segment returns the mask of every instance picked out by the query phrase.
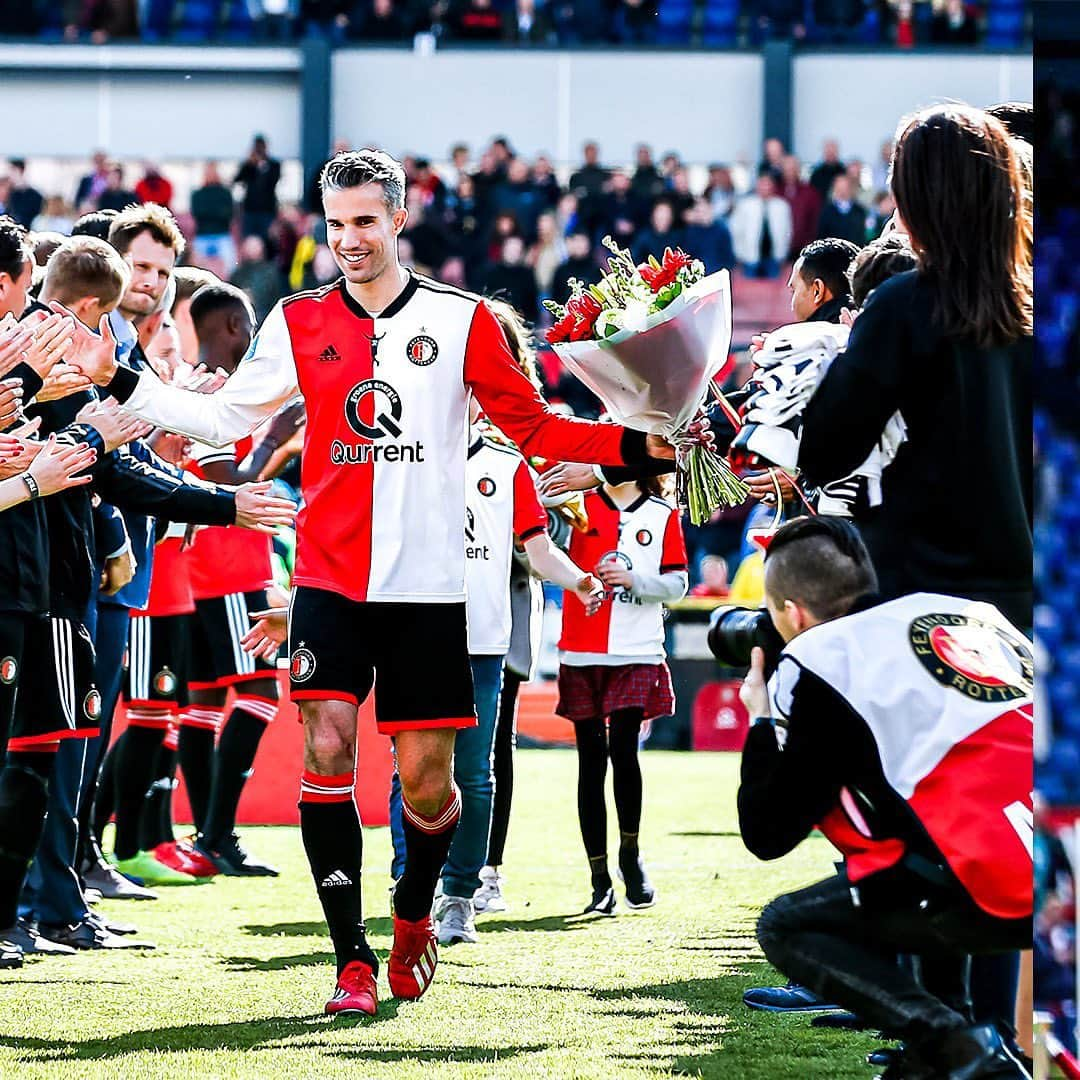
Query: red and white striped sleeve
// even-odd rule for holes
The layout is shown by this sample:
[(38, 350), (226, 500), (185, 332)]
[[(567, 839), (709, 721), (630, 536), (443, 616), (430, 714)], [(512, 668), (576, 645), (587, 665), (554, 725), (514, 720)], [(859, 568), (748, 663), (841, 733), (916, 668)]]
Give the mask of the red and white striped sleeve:
[(516, 362), (497, 319), (482, 301), (475, 308), (467, 341), (464, 371), (464, 382), (472, 388), (485, 412), (518, 446), (525, 456), (541, 455), (555, 460), (594, 464), (639, 464), (649, 460), (643, 434), (618, 426), (562, 416), (553, 412)]

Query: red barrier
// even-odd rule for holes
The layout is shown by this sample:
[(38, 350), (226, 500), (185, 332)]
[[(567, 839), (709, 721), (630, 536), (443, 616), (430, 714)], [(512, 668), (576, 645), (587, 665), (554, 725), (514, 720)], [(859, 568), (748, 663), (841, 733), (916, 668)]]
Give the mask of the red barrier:
[[(298, 824), (297, 802), (303, 755), (303, 732), (296, 707), (289, 701), (287, 671), (278, 671), (281, 701), (278, 717), (269, 726), (260, 744), (252, 775), (245, 787), (239, 807), (238, 824)], [(358, 733), (358, 776), (356, 798), (364, 825), (387, 825), (389, 788), (393, 767), (390, 739), (376, 732), (372, 699), (371, 694), (360, 710)], [(174, 817), (179, 822), (191, 822), (191, 812), (181, 774), (174, 800)], [(121, 708), (116, 718), (115, 733), (119, 734), (127, 724)]]

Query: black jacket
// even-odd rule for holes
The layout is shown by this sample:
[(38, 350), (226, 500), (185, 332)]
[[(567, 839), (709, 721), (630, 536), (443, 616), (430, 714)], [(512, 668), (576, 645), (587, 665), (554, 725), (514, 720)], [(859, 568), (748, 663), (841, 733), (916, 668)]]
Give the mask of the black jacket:
[(57, 433), (63, 442), (87, 442), (98, 450), (99, 457), (93, 468), (94, 483), (55, 494), (43, 500), (48, 530), (48, 609), (53, 615), (83, 620), (93, 591), (96, 568), (96, 545), (91, 489), (109, 503), (149, 514), (165, 513), (174, 518), (208, 524), (232, 524), (235, 519), (235, 499), (233, 494), (190, 478), (161, 459), (146, 461), (136, 459), (125, 446), (105, 455), (100, 437), (91, 426), (74, 422), (75, 414), (97, 394), (91, 391), (29, 407), (28, 414), (42, 417), (41, 434)]
[(805, 411), (799, 463), (809, 482), (820, 485), (847, 476), (863, 462), (897, 409), (907, 423), (908, 439), (882, 477), (883, 505), (856, 518), (877, 568), (882, 595), (887, 599), (922, 590), (992, 601), (1019, 628), (1032, 626), (1032, 400), (1031, 387), (1032, 341), (1029, 336), (1005, 347), (980, 349), (967, 342), (947, 339), (936, 323), (933, 286), (917, 271), (909, 271), (875, 288), (853, 329), (846, 351), (837, 357)]

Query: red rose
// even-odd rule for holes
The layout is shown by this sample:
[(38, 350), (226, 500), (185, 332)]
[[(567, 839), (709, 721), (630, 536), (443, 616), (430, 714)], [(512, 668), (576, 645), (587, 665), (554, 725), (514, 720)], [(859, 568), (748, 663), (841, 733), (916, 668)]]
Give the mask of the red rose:
[(568, 313), (555, 323), (547, 332), (546, 336), (549, 343), (553, 343), (564, 342), (570, 339), (570, 335), (576, 321), (574, 316)]
[(587, 340), (594, 336), (594, 326), (599, 315), (603, 309), (598, 301), (591, 294), (585, 293), (571, 299), (566, 306), (567, 318), (573, 320), (569, 332), (569, 341), (576, 341)]

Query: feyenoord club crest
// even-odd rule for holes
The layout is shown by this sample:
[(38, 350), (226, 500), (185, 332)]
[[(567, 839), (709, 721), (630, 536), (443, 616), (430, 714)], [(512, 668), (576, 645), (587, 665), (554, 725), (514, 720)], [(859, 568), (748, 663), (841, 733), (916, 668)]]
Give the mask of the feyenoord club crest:
[(290, 676), (293, 682), (305, 682), (313, 675), (316, 665), (316, 661), (312, 652), (301, 642), (298, 648), (292, 653), (290, 663)]
[(18, 664), (14, 657), (8, 656), (0, 660), (0, 682), (8, 686), (15, 681), (18, 673)]
[(166, 666), (154, 676), (153, 687), (156, 694), (163, 697), (169, 697), (175, 692), (177, 685), (177, 676)]
[(83, 710), (86, 717), (92, 720), (99, 720), (101, 713), (101, 695), (96, 689), (92, 689), (87, 693), (83, 703)]
[(1032, 652), (1024, 640), (996, 625), (963, 615), (934, 613), (915, 619), (909, 629), (909, 639), (916, 656), (929, 673), (940, 683), (976, 700), (987, 702), (1007, 702), (1030, 696), (1033, 690), (1034, 668)]
[(633, 566), (632, 561), (626, 553), (618, 550), (612, 550), (603, 554), (598, 561), (597, 566), (605, 562), (614, 561), (622, 563), (627, 570), (632, 570)]
[(410, 340), (406, 348), (406, 356), (414, 365), (422, 367), (431, 365), (436, 359), (438, 354), (438, 346), (433, 338), (425, 334), (419, 334)]
[(496, 486), (495, 482), (491, 477), (485, 476), (480, 479), (477, 484), (477, 488), (481, 495), (486, 497), (490, 497), (494, 495), (496, 491)]
[(636, 542), (641, 546), (647, 546), (651, 543), (653, 538), (651, 532), (647, 529), (640, 529), (636, 534)]

